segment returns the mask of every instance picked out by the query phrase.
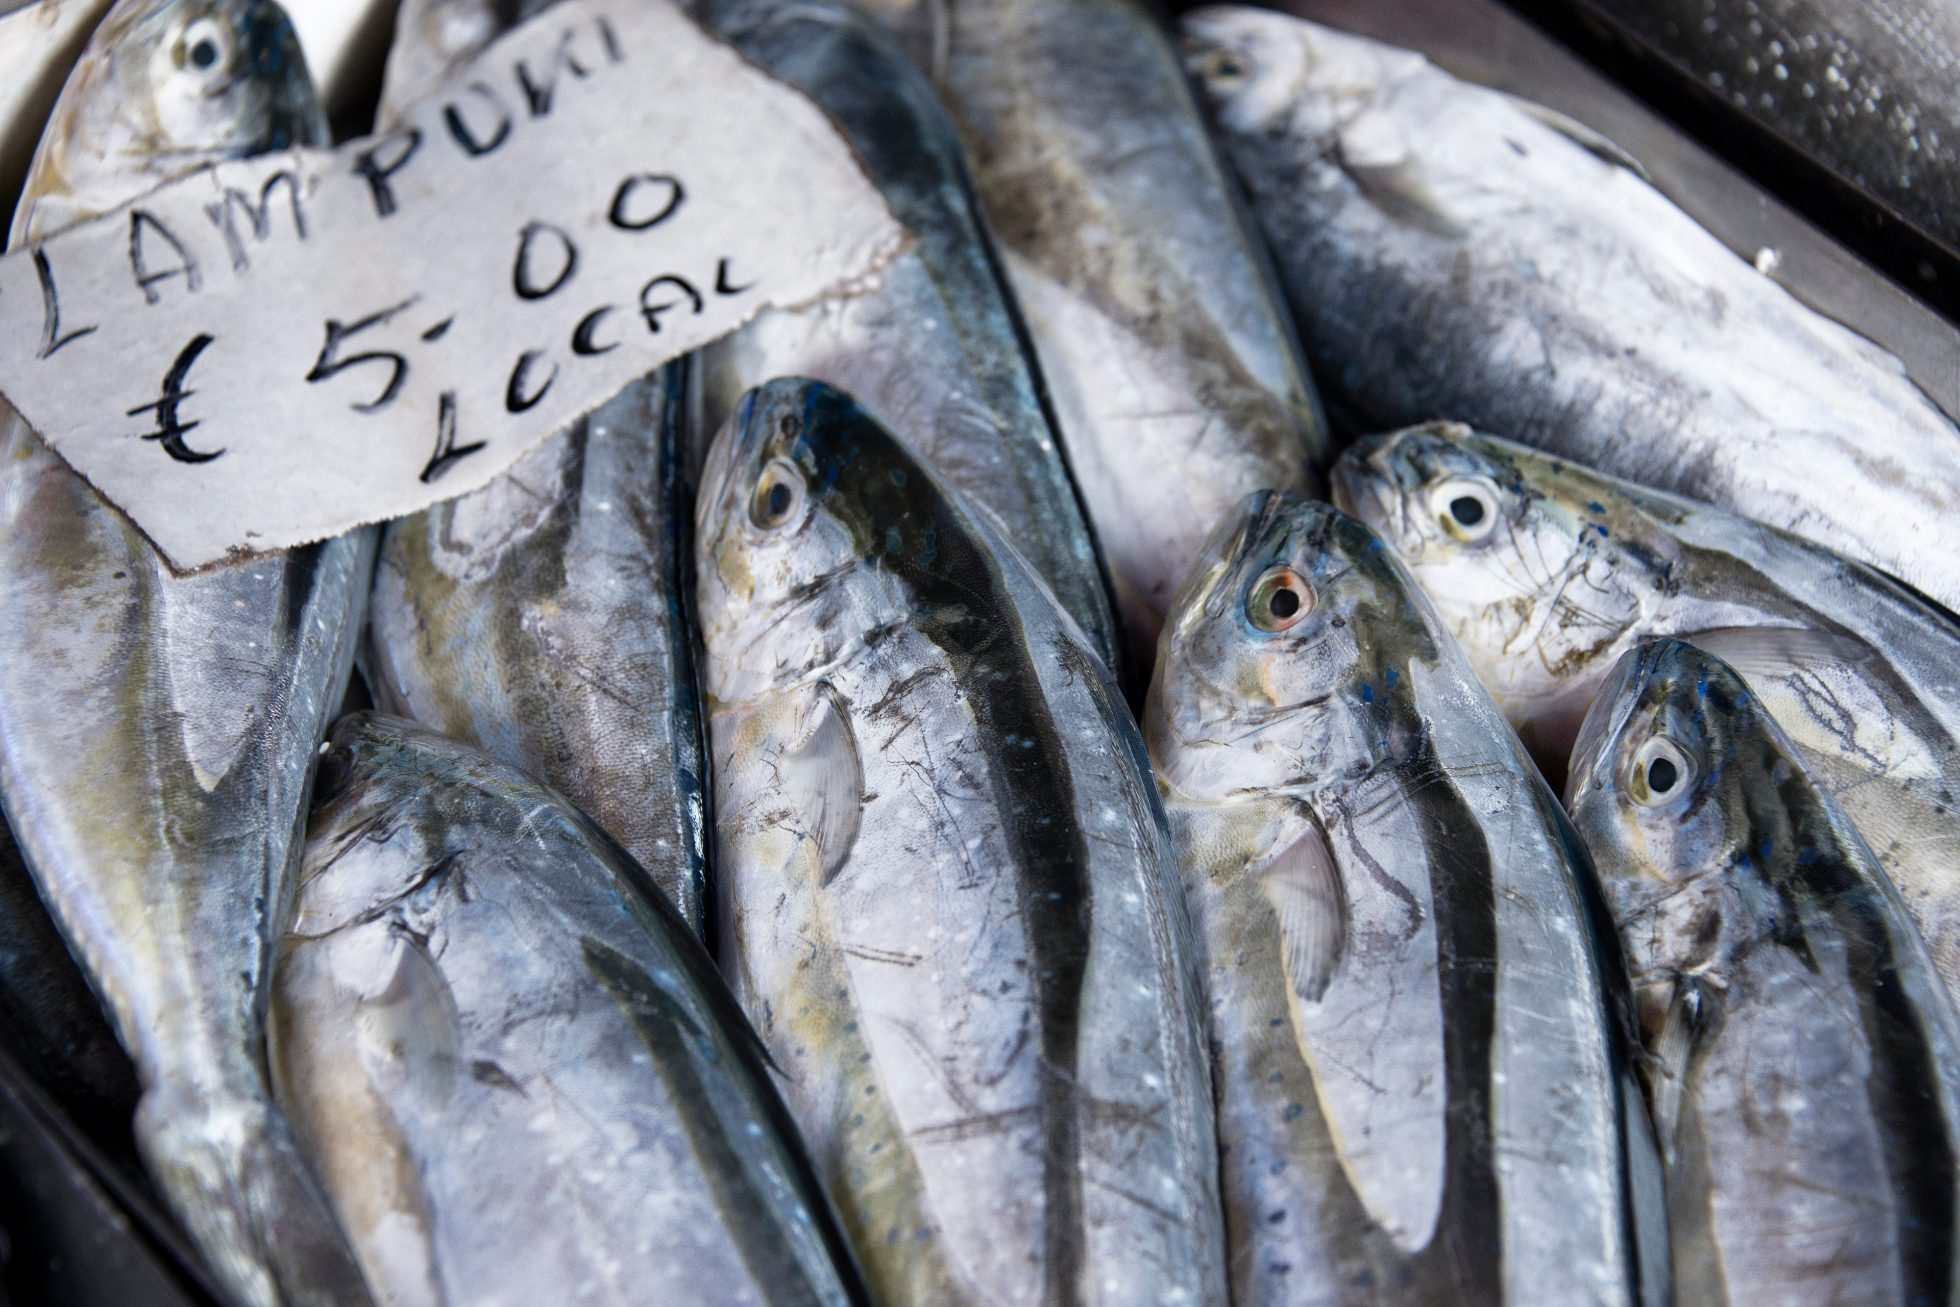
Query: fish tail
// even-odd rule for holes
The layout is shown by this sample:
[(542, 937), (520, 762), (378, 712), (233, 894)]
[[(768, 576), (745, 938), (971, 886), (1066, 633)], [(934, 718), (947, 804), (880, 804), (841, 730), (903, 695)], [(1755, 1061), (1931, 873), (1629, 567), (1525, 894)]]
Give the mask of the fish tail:
[(251, 1307), (366, 1307), (373, 1302), (356, 1259), (323, 1190), (303, 1158), (286, 1118), (269, 1101), (258, 1097), (213, 1098), (153, 1089), (139, 1103), (135, 1124), (137, 1143), (147, 1166), (214, 1273), (238, 1301)]

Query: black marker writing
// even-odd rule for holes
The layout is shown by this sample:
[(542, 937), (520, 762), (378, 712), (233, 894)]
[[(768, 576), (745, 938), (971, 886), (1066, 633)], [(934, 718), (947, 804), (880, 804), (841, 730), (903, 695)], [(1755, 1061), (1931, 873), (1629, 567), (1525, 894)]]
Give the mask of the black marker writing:
[(283, 183), (287, 190), (295, 233), (302, 242), (307, 239), (307, 231), (297, 176), (289, 170), (282, 170), (269, 178), (262, 187), (257, 205), (244, 191), (227, 187), (221, 201), (204, 206), (205, 214), (224, 236), (234, 271), (243, 271), (250, 265), (237, 219), (237, 210), (242, 209), (250, 224), (253, 237), (258, 243), (267, 240), (271, 232), (273, 191)]
[(159, 441), (165, 452), (174, 460), (192, 464), (208, 462), (224, 454), (224, 450), (202, 452), (189, 449), (182, 437), (200, 425), (199, 421), (181, 422), (179, 412), (180, 404), (197, 393), (184, 388), (192, 367), (201, 354), (215, 339), (207, 334), (198, 334), (184, 347), (163, 380), (160, 397), (156, 400), (127, 410), (128, 417), (154, 411), (158, 419), (158, 430), (140, 435), (141, 439)]
[(44, 360), (68, 344), (97, 330), (96, 326), (92, 325), (63, 334), (61, 330), (59, 297), (50, 263), (43, 249), (37, 245), (32, 253), (43, 298), (44, 320), (41, 344), (36, 357)]
[(418, 476), (423, 484), (431, 484), (441, 476), (457, 461), (486, 447), (486, 442), (480, 441), (460, 446), (456, 445), (456, 393), (452, 390), (442, 392), (439, 399), (438, 433), (435, 453)]
[(354, 403), (350, 406), (357, 412), (372, 412), (387, 406), (396, 399), (406, 379), (409, 364), (402, 354), (377, 349), (340, 358), (341, 346), (359, 333), (384, 324), (416, 303), (420, 297), (416, 296), (349, 324), (336, 319), (326, 320), (324, 346), (305, 379), (309, 384), (326, 380), (349, 368), (371, 363), (385, 364), (391, 368), (390, 378), (381, 392), (371, 401)]
[[(133, 276), (149, 304), (157, 304), (162, 296), (153, 288), (159, 283), (174, 277), (184, 277), (187, 291), (194, 293), (200, 288), (202, 279), (197, 262), (184, 245), (167, 226), (147, 210), (139, 208), (130, 212), (129, 258)], [(170, 247), (179, 262), (152, 272), (149, 259), (150, 242), (159, 238)]]

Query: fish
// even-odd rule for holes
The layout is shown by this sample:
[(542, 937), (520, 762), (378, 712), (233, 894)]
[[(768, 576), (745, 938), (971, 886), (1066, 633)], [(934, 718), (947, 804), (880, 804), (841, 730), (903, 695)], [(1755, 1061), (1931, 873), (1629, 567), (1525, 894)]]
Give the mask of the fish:
[(1226, 5), (1186, 16), (1187, 59), (1275, 255), (1324, 397), (1348, 427), (1366, 433), (1437, 420), (1458, 421), (1785, 529), (1888, 573), (1949, 608), (1960, 608), (1960, 557), (1946, 543), (1960, 496), (1960, 431), (1888, 352), (1805, 305), (1723, 245), (1649, 183), (1626, 153), (1583, 125), (1499, 92), (1453, 79), (1410, 51), (1277, 14)]
[(1140, 0), (859, 0), (898, 25), (948, 104), (972, 170), (976, 190), (1033, 340), (1075, 478), (1108, 568), (1126, 634), (1148, 672), (1165, 611), (1213, 526), (1253, 489), (1317, 493), (1329, 448), (1325, 419), (1267, 254), (1210, 138), (1169, 36), (1151, 7)]
[(1219, 525), (1171, 609), (1143, 722), (1207, 967), (1211, 1045), (1234, 1304), (1664, 1303), (1667, 1246), (1656, 1152), (1632, 1065), (1633, 1019), (1624, 968), (1590, 865), (1551, 793), (1407, 571), (1368, 528), (1320, 501), (1257, 491)]
[(696, 567), (717, 814), (722, 970), (786, 1079), (786, 1096), (881, 1303), (1219, 1303), (1224, 1269), (1201, 993), (1175, 861), (1135, 725), (1099, 655), (999, 529), (864, 406), (816, 379), (782, 377), (748, 395), (710, 449), (697, 502)]
[(1714, 94), (1950, 247), (1960, 249), (1960, 175), (1948, 161), (1952, 144), (1960, 139), (1960, 107), (1942, 91), (1960, 77), (1960, 11), (1941, 0), (1870, 0), (1853, 6), (1810, 0), (1564, 0), (1560, 6), (1609, 24), (1617, 37), (1647, 49), (1702, 83)]
[(486, 753), (395, 716), (355, 712), (333, 727), (309, 824), (296, 906), (274, 974), (271, 1054), (275, 1083), (353, 1238), (376, 1296), (389, 1303), (707, 1302), (775, 1307), (846, 1307), (867, 1302), (850, 1254), (775, 1088), (763, 1051), (689, 925), (621, 846), (544, 782)]
[(1803, 758), (1735, 670), (1694, 645), (1663, 638), (1623, 654), (1586, 717), (1571, 760), (1566, 802), (1597, 867), (1631, 966), (1642, 1018), (1645, 1072), (1666, 1166), (1676, 1300), (1687, 1304), (1951, 1303), (1959, 1290), (1960, 1020), (1899, 897), (1853, 825), (1805, 770)]
[[(371, 531), (179, 577), (139, 532), (9, 411), (0, 425), (0, 717), (0, 797), (41, 896), (92, 984), (143, 1085), (134, 1125), (137, 1146), (159, 1192), (239, 1304), (367, 1302), (357, 1265), (266, 1086), (262, 1062), (266, 967), (288, 901), (315, 748), (348, 683), (374, 549)], [(17, 246), (211, 162), (324, 140), (324, 127), (290, 23), (271, 0), (120, 0), (100, 25), (61, 95), (35, 162), (13, 237)]]
[[(626, 848), (698, 931), (709, 902), (704, 729), (686, 613), (687, 524), (680, 464), (688, 401), (686, 361), (636, 380), (483, 488), (387, 525), (370, 601), (363, 668), (379, 709), (419, 721), (536, 775), (564, 793)], [(534, 0), (513, 6), (482, 0), (421, 0), (404, 10), (389, 58), (383, 116), (425, 94), (503, 31), (550, 8)]]
[(772, 308), (735, 333), (701, 351), (692, 467), (698, 468), (708, 445), (748, 390), (780, 376), (801, 375), (821, 379), (850, 393), (933, 464), (940, 476), (998, 522), (1088, 636), (1105, 665), (1122, 672), (1126, 654), (1110, 604), (1097, 541), (1081, 505), (1024, 323), (1006, 282), (962, 158), (958, 135), (931, 87), (892, 37), (863, 15), (827, 0), (693, 0), (687, 11), (755, 64), (811, 97), (836, 123), (915, 245), (883, 268), (877, 288), (795, 309)]
[(1557, 784), (1575, 742), (1580, 721), (1622, 655), (1651, 638), (1676, 635), (1722, 657), (1740, 673), (1803, 756), (1806, 767), (1859, 828), (1908, 904), (1949, 990), (1960, 997), (1960, 803), (1960, 627), (1949, 614), (1869, 568), (1792, 535), (1680, 497), (1646, 489), (1461, 425), (1437, 424), (1368, 437), (1346, 451), (1333, 472), (1336, 501), (1380, 533), (1424, 587), (1482, 680)]

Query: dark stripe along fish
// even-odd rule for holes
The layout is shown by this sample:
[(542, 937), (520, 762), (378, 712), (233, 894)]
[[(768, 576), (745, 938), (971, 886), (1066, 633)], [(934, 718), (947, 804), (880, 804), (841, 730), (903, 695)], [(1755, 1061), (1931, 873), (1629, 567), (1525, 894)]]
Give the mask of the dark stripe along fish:
[(1216, 1157), (1196, 969), (1175, 864), (1139, 737), (1098, 656), (1024, 560), (905, 444), (846, 396), (816, 381), (785, 378), (748, 396), (710, 451), (697, 510), (697, 560), (722, 883), (721, 964), (788, 1080), (786, 1093), (881, 1301), (947, 1304), (1214, 1303), (1224, 1294)]
[[(157, 1186), (228, 1289), (242, 1304), (366, 1302), (356, 1263), (270, 1098), (262, 1067), (266, 967), (289, 896), (315, 747), (345, 692), (373, 554), (372, 532), (176, 577), (142, 536), (10, 413), (0, 437), (0, 782), (7, 815), (47, 904), (96, 988), (144, 1086), (135, 1124), (138, 1146)], [(217, 160), (322, 141), (325, 130), (301, 54), (283, 12), (267, 0), (123, 0), (101, 24), (61, 96), (36, 160), (15, 241), (118, 205), (170, 178)], [(165, 459), (154, 445), (132, 440), (130, 457)]]
[[(388, 525), (372, 594), (364, 667), (378, 707), (425, 723), (535, 774), (571, 797), (647, 870), (697, 931), (708, 896), (703, 727), (685, 613), (685, 512), (680, 495), (685, 363), (633, 383), (485, 487)], [(513, 6), (482, 0), (418, 0), (405, 6), (389, 58), (386, 109), (432, 91), (441, 78), (506, 29), (550, 7), (535, 0)]]
[(1434, 425), (1368, 438), (1346, 452), (1333, 473), (1337, 500), (1387, 539), (1423, 586), (1483, 680), (1552, 776), (1561, 775), (1582, 715), (1621, 654), (1655, 636), (1681, 636), (1724, 658), (1743, 676), (1803, 755), (1806, 767), (1859, 827), (1913, 912), (1950, 991), (1960, 995), (1960, 636), (1951, 616), (1875, 572), (1790, 534), (1455, 425)]
[(1172, 609), (1144, 721), (1208, 967), (1210, 1023), (1234, 1301), (1241, 1304), (1536, 1303), (1642, 1304), (1664, 1301), (1665, 1251), (1653, 1142), (1629, 1060), (1631, 1031), (1624, 972), (1588, 865), (1554, 800), (1413, 581), (1371, 531), (1324, 504), (1262, 492), (1221, 523)]
[(399, 718), (356, 713), (335, 726), (310, 826), (295, 914), (275, 976), (273, 1063), (282, 1098), (322, 1171), (379, 1297), (386, 1302), (626, 1303), (697, 1302), (764, 1307), (840, 1306), (866, 1302), (843, 1238), (770, 1079), (759, 1044), (691, 930), (623, 850), (560, 796), (523, 772)]
[(1947, 544), (1960, 497), (1960, 431), (1884, 350), (1804, 305), (1719, 242), (1646, 181), (1633, 161), (1583, 126), (1496, 91), (1455, 80), (1412, 52), (1273, 13), (1231, 6), (1198, 10), (1184, 19), (1190, 63), (1279, 263), (1309, 356), (1329, 402), (1356, 430), (1377, 431), (1438, 419), (1464, 421), (1644, 484), (1692, 496), (1797, 533), (1895, 576), (1951, 608), (1960, 608), (1960, 555)]
[(1587, 717), (1571, 762), (1567, 802), (1598, 867), (1633, 969), (1647, 1042), (1643, 1067), (1666, 1160), (1676, 1299), (1687, 1305), (1949, 1304), (1960, 1298), (1956, 1187), (1960, 1181), (1960, 1022), (1901, 903), (1875, 858), (1738, 675), (1712, 656), (1680, 641), (1660, 640), (1623, 656)]
[(1253, 489), (1316, 491), (1327, 450), (1324, 419), (1268, 259), (1211, 142), (1163, 23), (1146, 0), (855, 0), (895, 24), (944, 94), (965, 146), (981, 201), (1031, 332), (1072, 467), (1112, 577), (1123, 622), (1146, 672), (1171, 598), (1216, 522)]
[(876, 288), (797, 309), (773, 309), (699, 354), (701, 411), (695, 457), (728, 419), (745, 391), (781, 375), (806, 375), (846, 390), (934, 465), (941, 477), (999, 523), (1091, 640), (1091, 646), (1110, 668), (1120, 670), (1121, 645), (1093, 538), (1050, 417), (1026, 332), (1001, 273), (962, 159), (957, 135), (931, 88), (892, 38), (859, 14), (826, 0), (691, 0), (688, 11), (759, 66), (809, 95), (839, 127), (916, 246), (882, 269)]

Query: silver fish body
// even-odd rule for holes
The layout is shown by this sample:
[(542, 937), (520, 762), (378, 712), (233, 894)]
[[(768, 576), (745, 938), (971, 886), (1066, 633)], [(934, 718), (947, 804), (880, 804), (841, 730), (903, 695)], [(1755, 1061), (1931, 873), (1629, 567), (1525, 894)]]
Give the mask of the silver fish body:
[(776, 1307), (863, 1302), (848, 1250), (799, 1145), (751, 1031), (692, 932), (621, 849), (559, 795), (519, 770), (399, 718), (357, 713), (335, 727), (312, 817), (295, 913), (275, 977), (273, 1066), (281, 1097), (326, 1180), (379, 1298), (401, 1304), (708, 1302)]
[(1960, 141), (1960, 107), (1949, 92), (1960, 77), (1960, 10), (1945, 0), (1870, 0), (1850, 5), (1812, 0), (1567, 0), (1565, 6), (1608, 19), (1628, 36), (1706, 84), (1712, 92), (1953, 248), (1960, 248), (1960, 172), (1950, 162), (1953, 144)]
[(945, 480), (998, 521), (1091, 640), (1098, 657), (1119, 671), (1121, 647), (1095, 546), (1050, 417), (1027, 335), (996, 259), (961, 156), (957, 134), (930, 87), (895, 42), (870, 21), (828, 0), (694, 0), (689, 10), (758, 65), (807, 93), (837, 123), (916, 246), (882, 270), (878, 288), (794, 310), (774, 309), (701, 353), (700, 445), (721, 429), (745, 391), (778, 376), (804, 375), (828, 382), (851, 394), (929, 460)]
[(750, 395), (710, 452), (697, 511), (697, 569), (716, 790), (723, 967), (789, 1082), (788, 1097), (881, 1301), (955, 1304), (1218, 1303), (1224, 1291), (1215, 1148), (1196, 970), (1173, 856), (1136, 730), (1098, 656), (1025, 561), (912, 450), (850, 399), (817, 381), (778, 380)]
[(1676, 1300), (1762, 1305), (1955, 1303), (1960, 1293), (1960, 1022), (1896, 893), (1855, 829), (1804, 771), (1801, 757), (1735, 672), (1696, 647), (1664, 639), (1624, 655), (1588, 716), (1572, 759), (1567, 802), (1598, 867), (1633, 970), (1646, 1035), (1645, 1071), (1667, 1168)]
[(858, 0), (895, 20), (935, 79), (958, 125), (982, 204), (1036, 347), (1074, 474), (1112, 577), (1121, 618), (1147, 670), (1171, 598), (1216, 522), (1257, 488), (1314, 492), (1327, 451), (1324, 419), (1266, 255), (1208, 136), (1170, 40), (1144, 0), (897, 0)]
[(1208, 966), (1210, 1029), (1235, 1303), (1643, 1303), (1663, 1300), (1665, 1259), (1652, 1140), (1629, 1061), (1631, 1025), (1624, 978), (1586, 861), (1549, 792), (1414, 583), (1374, 535), (1328, 505), (1258, 493), (1221, 524), (1171, 611), (1144, 721)]
[(1439, 425), (1368, 438), (1343, 455), (1334, 472), (1336, 500), (1383, 535), (1426, 590), (1487, 687), (1552, 775), (1561, 776), (1582, 716), (1620, 656), (1648, 639), (1678, 635), (1723, 658), (1743, 676), (1803, 755), (1806, 767), (1858, 827), (1905, 898), (1952, 993), (1960, 991), (1960, 637), (1952, 617), (1871, 570), (1793, 535), (1459, 426)]
[[(345, 691), (374, 550), (370, 532), (179, 578), (135, 529), (10, 413), (0, 438), (0, 743), (0, 796), (43, 896), (100, 997), (145, 1089), (135, 1120), (138, 1147), (158, 1187), (225, 1285), (244, 1304), (365, 1302), (354, 1260), (264, 1083), (262, 1052), (265, 973), (289, 892), (315, 747)], [(267, 0), (125, 0), (105, 18), (64, 92), (36, 162), (17, 239), (116, 204), (200, 164), (323, 138), (300, 51), (282, 12)]]
[(372, 593), (366, 671), (379, 708), (413, 718), (538, 776), (572, 799), (645, 868), (690, 923), (700, 929), (706, 896), (704, 744), (690, 634), (685, 622), (679, 456), (681, 366), (677, 365), (631, 386), (482, 489), (388, 526)]
[(1647, 182), (1614, 147), (1581, 126), (1495, 91), (1454, 80), (1413, 52), (1265, 11), (1224, 6), (1185, 18), (1191, 63), (1279, 262), (1305, 343), (1330, 402), (1359, 430), (1383, 430), (1436, 419), (1457, 420), (1781, 527), (1888, 572), (1949, 607), (1960, 607), (1960, 556), (1945, 543), (1960, 496), (1960, 430), (1906, 375), (1898, 359), (1804, 305), (1721, 244)]

